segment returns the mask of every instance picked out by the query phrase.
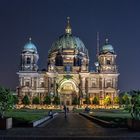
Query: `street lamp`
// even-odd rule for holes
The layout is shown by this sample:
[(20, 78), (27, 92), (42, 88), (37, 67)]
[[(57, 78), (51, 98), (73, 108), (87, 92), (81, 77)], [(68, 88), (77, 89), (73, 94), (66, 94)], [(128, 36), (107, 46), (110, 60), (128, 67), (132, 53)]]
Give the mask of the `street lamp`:
[(96, 67), (96, 72), (100, 71), (99, 70), (99, 62), (96, 62), (94, 63)]

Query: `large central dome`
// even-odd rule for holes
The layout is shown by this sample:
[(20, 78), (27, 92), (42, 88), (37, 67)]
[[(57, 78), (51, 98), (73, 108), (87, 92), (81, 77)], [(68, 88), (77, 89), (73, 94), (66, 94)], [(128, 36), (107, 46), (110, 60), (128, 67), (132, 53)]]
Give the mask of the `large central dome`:
[(65, 30), (65, 34), (61, 36), (54, 42), (53, 43), (51, 49), (50, 48), (49, 53), (52, 53), (56, 51), (67, 49), (72, 49), (80, 51), (78, 52), (83, 52), (83, 53), (88, 55), (88, 51), (85, 46), (81, 39), (80, 38), (73, 35), (72, 34), (72, 30), (69, 22), (69, 18), (68, 17), (67, 25)]

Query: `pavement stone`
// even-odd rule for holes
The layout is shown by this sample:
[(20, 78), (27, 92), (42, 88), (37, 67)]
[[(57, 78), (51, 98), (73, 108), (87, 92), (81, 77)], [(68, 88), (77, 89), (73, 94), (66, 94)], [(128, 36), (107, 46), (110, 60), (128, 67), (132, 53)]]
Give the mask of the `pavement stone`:
[(7, 130), (0, 130), (0, 140), (22, 140), (26, 139), (35, 140), (41, 140), (48, 139), (46, 140), (53, 139), (68, 139), (66, 140), (73, 139), (81, 139), (79, 140), (86, 139), (92, 139), (92, 140), (96, 139), (107, 140), (105, 139), (113, 140), (111, 139), (118, 140), (122, 140), (122, 139), (126, 140), (130, 140), (134, 139), (135, 140), (140, 139), (140, 132), (135, 132), (131, 131), (126, 128), (105, 128), (98, 125), (80, 115), (76, 113), (69, 113), (67, 114), (67, 118), (64, 118), (64, 114), (62, 113), (61, 113), (51, 120), (48, 121), (44, 123), (38, 127), (34, 128), (14, 128)]

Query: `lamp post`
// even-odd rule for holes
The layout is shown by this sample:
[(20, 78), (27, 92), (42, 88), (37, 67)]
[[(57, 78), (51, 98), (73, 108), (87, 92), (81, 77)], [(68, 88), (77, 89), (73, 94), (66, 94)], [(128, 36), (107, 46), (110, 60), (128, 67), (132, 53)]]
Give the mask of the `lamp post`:
[(99, 72), (99, 62), (96, 62), (94, 63), (96, 67), (96, 72)]

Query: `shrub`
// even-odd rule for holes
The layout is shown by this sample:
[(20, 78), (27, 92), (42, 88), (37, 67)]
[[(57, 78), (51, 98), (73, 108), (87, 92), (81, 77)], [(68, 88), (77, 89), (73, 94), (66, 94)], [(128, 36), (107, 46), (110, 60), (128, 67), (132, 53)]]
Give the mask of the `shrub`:
[(99, 98), (95, 96), (93, 100), (92, 101), (93, 104), (95, 105), (99, 105)]
[(57, 95), (56, 97), (55, 95), (53, 103), (56, 105), (59, 105), (60, 103), (60, 99)]
[(40, 101), (38, 97), (34, 97), (32, 101), (33, 104), (40, 104)]
[(46, 96), (44, 100), (44, 104), (48, 104), (47, 105), (51, 104), (51, 100), (50, 96)]
[(25, 95), (22, 100), (22, 103), (25, 105), (29, 105), (30, 103), (29, 97), (26, 95)]
[(5, 112), (13, 108), (14, 102), (12, 93), (9, 89), (2, 87), (0, 87), (0, 109), (1, 117), (4, 118)]

